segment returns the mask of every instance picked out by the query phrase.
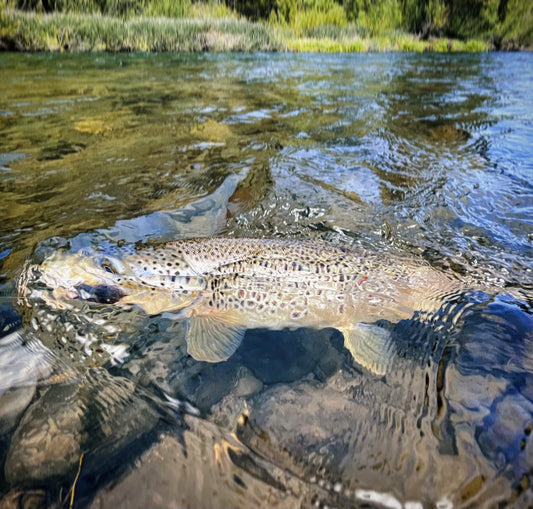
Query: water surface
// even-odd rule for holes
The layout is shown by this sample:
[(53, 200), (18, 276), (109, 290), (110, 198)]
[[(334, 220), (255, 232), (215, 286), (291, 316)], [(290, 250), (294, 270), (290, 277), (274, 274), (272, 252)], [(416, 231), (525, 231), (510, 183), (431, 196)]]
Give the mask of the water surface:
[[(215, 500), (232, 507), (268, 506), (402, 507), (522, 507), (532, 503), (533, 423), (533, 58), (530, 54), (414, 55), (6, 55), (0, 55), (0, 276), (2, 335), (0, 346), (0, 492), (4, 503), (69, 504), (73, 483), (78, 506), (114, 499), (114, 491), (94, 492), (118, 480), (140, 507), (149, 485), (159, 494), (162, 508), (179, 498), (183, 506), (207, 506)], [(465, 295), (464, 306), (443, 308), (425, 326), (414, 320), (401, 324), (397, 347), (402, 353), (386, 377), (374, 377), (353, 363), (336, 330), (248, 331), (242, 346), (228, 362), (214, 365), (195, 361), (186, 354), (183, 321), (83, 306), (57, 313), (36, 300), (32, 308), (16, 307), (15, 282), (26, 259), (37, 260), (56, 249), (114, 249), (112, 245), (211, 235), (317, 239), (424, 258), (431, 264), (491, 290)], [(173, 450), (180, 457), (150, 470), (141, 459), (157, 450)], [(160, 479), (177, 464), (186, 474), (179, 496)], [(127, 482), (131, 463), (141, 480)]]

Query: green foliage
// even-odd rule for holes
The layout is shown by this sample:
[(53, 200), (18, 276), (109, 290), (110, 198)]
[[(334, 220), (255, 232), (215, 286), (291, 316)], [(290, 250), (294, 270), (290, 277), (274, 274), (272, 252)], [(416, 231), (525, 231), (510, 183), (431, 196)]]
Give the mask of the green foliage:
[[(177, 18), (187, 17), (192, 14), (197, 14), (198, 10), (192, 0), (15, 0), (15, 8), (37, 12), (93, 13), (126, 18), (136, 16), (157, 16)], [(220, 10), (220, 2), (213, 1), (202, 4), (210, 14), (214, 14), (217, 10), (228, 14), (228, 9), (222, 4), (224, 8)]]
[[(411, 32), (419, 34), (423, 37), (428, 37), (434, 35), (445, 35), (462, 39), (481, 38), (492, 42), (497, 46), (513, 48), (527, 46), (533, 44), (533, 0), (400, 0), (402, 4), (403, 26)], [(471, 47), (478, 47), (473, 42)]]
[(445, 53), (443, 52), (448, 52), (453, 50), (454, 46), (454, 44), (452, 40), (442, 38), (431, 42), (429, 48), (431, 51)]
[(499, 26), (498, 37), (498, 42), (503, 48), (528, 47), (533, 50), (533, 0), (510, 0), (505, 3), (505, 8), (500, 10), (500, 16), (501, 22)]
[[(328, 50), (332, 48), (351, 48), (352, 41), (357, 41), (354, 48), (360, 48), (362, 40), (372, 36), (375, 40), (365, 45), (368, 49), (378, 51), (395, 49), (411, 51), (455, 51), (486, 50), (488, 43), (497, 48), (510, 49), (533, 46), (533, 0), (206, 0), (0, 0), (0, 23), (5, 41), (10, 33), (18, 34), (14, 20), (8, 23), (6, 16), (16, 8), (40, 14), (57, 13), (107, 16), (126, 21), (138, 17), (206, 20), (239, 19), (237, 12), (251, 20), (267, 20), (269, 33), (286, 40), (296, 37), (309, 38), (301, 47), (310, 48), (315, 44)], [(50, 33), (47, 40), (60, 46), (72, 27), (65, 28), (60, 34)], [(117, 30), (129, 41), (132, 37), (131, 32), (123, 32), (117, 24)], [(212, 37), (219, 38), (219, 32), (214, 28)], [(35, 41), (36, 37), (27, 34), (27, 40)], [(160, 29), (157, 24), (151, 28), (156, 31)], [(148, 31), (148, 25), (143, 25), (142, 30)], [(407, 36), (405, 31), (417, 37)], [(105, 26), (112, 26), (106, 21)]]
[(238, 14), (224, 3), (216, 0), (212, 0), (207, 3), (205, 2), (192, 2), (186, 16), (195, 19), (227, 19), (231, 18), (235, 19), (239, 19)]
[(488, 43), (477, 39), (470, 39), (464, 43), (464, 51), (471, 52), (486, 52), (490, 49)]
[(304, 36), (309, 37), (318, 30), (328, 27), (342, 27), (347, 24), (347, 20), (345, 12), (341, 5), (332, 0), (277, 0), (276, 6), (269, 16), (270, 23), (274, 25), (279, 25), (290, 29), (298, 36)]
[(381, 36), (377, 39), (384, 39), (389, 50), (412, 52), (421, 52), (425, 50), (428, 45), (417, 37), (415, 37), (411, 34), (397, 30), (391, 33), (386, 37)]
[(500, 0), (453, 0), (450, 4), (450, 22), (448, 28), (449, 32), (460, 37), (466, 37), (475, 34), (486, 34), (494, 31), (499, 21), (498, 11), (500, 4)]
[(414, 0), (403, 0), (403, 23), (406, 29), (414, 33), (420, 34), (424, 37), (429, 35), (442, 34), (446, 28), (449, 18), (449, 9), (444, 0), (430, 0), (426, 1)]
[(268, 19), (272, 11), (276, 11), (276, 0), (226, 0), (228, 6), (240, 14), (251, 20), (256, 21), (263, 19)]
[(191, 0), (182, 0), (178, 1), (172, 0), (153, 0), (146, 3), (142, 14), (146, 16), (178, 18), (186, 17), (190, 11), (192, 3)]
[[(200, 20), (140, 17), (127, 19), (91, 14), (57, 13), (38, 15), (16, 11), (6, 11), (6, 18), (0, 26), (0, 47), (10, 47), (12, 37), (22, 49), (33, 51), (61, 51), (65, 50), (84, 51), (267, 51), (283, 49), (280, 41), (264, 25), (242, 20), (229, 19), (213, 20)], [(6, 41), (5, 34), (10, 34)]]
[(362, 27), (367, 29), (373, 34), (380, 34), (397, 28), (401, 26), (402, 16), (400, 5), (398, 0), (345, 0), (344, 6), (349, 19), (355, 22)]

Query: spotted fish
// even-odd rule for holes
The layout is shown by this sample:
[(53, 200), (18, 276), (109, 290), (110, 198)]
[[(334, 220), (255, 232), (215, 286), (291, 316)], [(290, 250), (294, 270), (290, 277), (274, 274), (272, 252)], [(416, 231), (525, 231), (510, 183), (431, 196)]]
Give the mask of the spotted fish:
[(50, 290), (52, 304), (60, 306), (73, 298), (119, 306), (138, 306), (151, 315), (169, 311), (188, 320), (187, 346), (189, 354), (197, 360), (215, 362), (226, 360), (236, 351), (248, 327), (276, 329), (304, 327), (319, 328), (334, 327), (343, 334), (346, 347), (359, 364), (379, 375), (386, 373), (395, 353), (389, 327), (383, 327), (382, 323), (393, 323), (412, 317), (415, 312), (432, 311), (439, 308), (447, 296), (460, 290), (461, 283), (449, 275), (433, 268), (423, 260), (399, 257), (320, 242), (271, 239), (241, 239), (213, 238), (182, 240), (111, 256), (93, 252), (68, 253), (57, 252), (46, 258), (39, 268), (40, 279)]

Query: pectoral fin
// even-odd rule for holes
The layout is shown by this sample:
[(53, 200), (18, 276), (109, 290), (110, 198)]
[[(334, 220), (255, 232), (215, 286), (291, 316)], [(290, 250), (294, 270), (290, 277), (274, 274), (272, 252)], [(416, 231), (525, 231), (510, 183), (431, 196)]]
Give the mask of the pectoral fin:
[(191, 316), (189, 323), (189, 327), (187, 338), (188, 353), (196, 360), (210, 362), (219, 362), (227, 360), (236, 350), (239, 346), (245, 334), (246, 328), (232, 312), (221, 312), (212, 314)]
[(343, 331), (345, 341), (345, 345), (352, 355), (355, 361), (370, 371), (377, 375), (385, 375), (391, 366), (395, 354), (391, 334), (389, 330), (377, 325), (362, 323), (358, 323), (351, 328)]

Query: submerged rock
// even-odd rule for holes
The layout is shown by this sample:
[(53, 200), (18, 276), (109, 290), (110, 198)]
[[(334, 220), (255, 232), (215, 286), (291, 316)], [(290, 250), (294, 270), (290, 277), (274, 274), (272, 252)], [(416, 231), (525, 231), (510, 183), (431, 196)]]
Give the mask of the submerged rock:
[(11, 430), (16, 424), (19, 417), (29, 404), (31, 401), (35, 393), (35, 385), (31, 385), (24, 387), (12, 388), (0, 393), (0, 436)]
[(91, 504), (91, 509), (143, 509), (148, 507), (155, 509), (213, 507), (252, 508), (293, 508), (301, 506), (300, 496), (291, 490), (284, 489), (274, 475), (247, 454), (247, 450), (232, 437), (223, 433), (213, 424), (201, 419), (187, 417), (188, 430), (184, 432), (181, 441), (175, 435), (167, 434), (142, 455), (135, 465), (120, 481), (98, 493)]
[(220, 123), (211, 119), (196, 125), (191, 130), (191, 135), (198, 138), (212, 142), (224, 143), (231, 139), (233, 136), (231, 129), (227, 124)]
[(43, 391), (43, 395), (28, 408), (12, 438), (5, 465), (5, 477), (13, 485), (30, 485), (52, 479), (63, 479), (74, 475), (81, 458), (84, 453), (84, 473), (101, 472), (112, 465), (114, 456), (122, 453), (125, 448), (144, 434), (154, 428), (159, 418), (157, 411), (136, 392), (135, 384), (124, 378), (111, 376), (107, 371), (95, 369), (90, 371), (79, 383), (72, 383), (53, 385)]
[(36, 481), (43, 481), (50, 477), (60, 477), (69, 473), (74, 469), (78, 462), (86, 436), (82, 420), (84, 412), (78, 400), (77, 387), (73, 385), (51, 386), (43, 396), (30, 406), (24, 415), (12, 439), (5, 466), (5, 477), (12, 484), (30, 484)]

